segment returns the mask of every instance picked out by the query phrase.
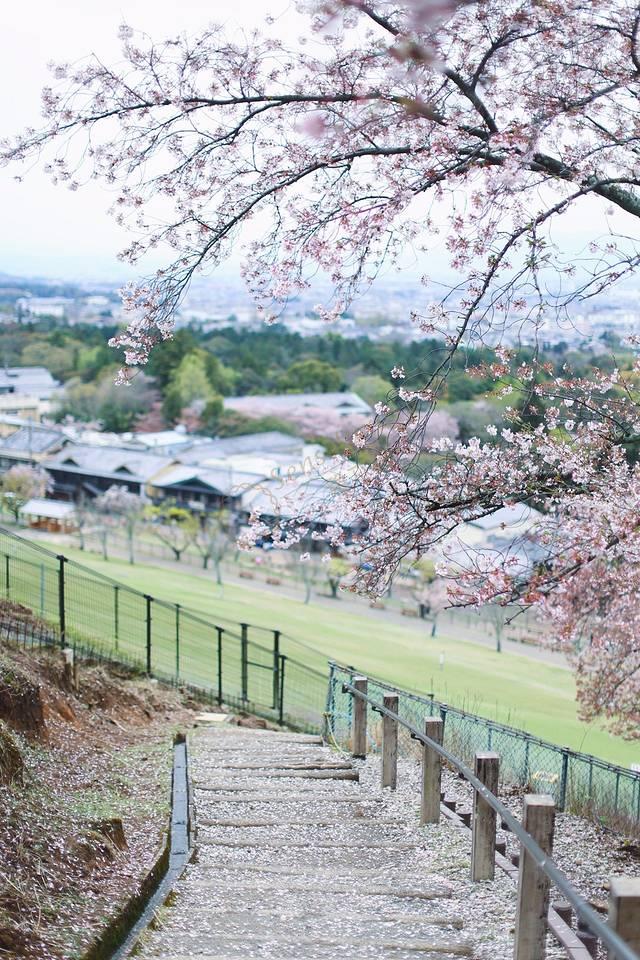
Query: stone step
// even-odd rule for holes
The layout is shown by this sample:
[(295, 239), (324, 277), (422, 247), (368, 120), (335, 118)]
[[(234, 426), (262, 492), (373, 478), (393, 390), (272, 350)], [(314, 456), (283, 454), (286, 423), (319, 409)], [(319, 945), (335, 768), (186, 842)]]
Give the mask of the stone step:
[(304, 793), (309, 798), (351, 798), (356, 802), (363, 802), (364, 798), (368, 802), (381, 803), (384, 798), (373, 795), (364, 797), (357, 785), (359, 781), (338, 781), (334, 783), (331, 779), (325, 779), (321, 782), (310, 784), (285, 784), (245, 780), (241, 782), (236, 780), (223, 783), (197, 780), (192, 784), (196, 790), (200, 790), (212, 793), (241, 794), (247, 794), (247, 799), (251, 799), (251, 793), (258, 793), (278, 799), (286, 797), (286, 790), (295, 791), (296, 796)]
[(311, 960), (316, 956), (322, 956), (315, 951), (316, 947), (334, 952), (333, 954), (324, 952), (324, 956), (335, 956), (336, 950), (344, 954), (346, 949), (359, 950), (365, 957), (370, 950), (373, 956), (380, 957), (389, 954), (396, 956), (404, 954), (446, 957), (470, 957), (473, 953), (473, 946), (467, 941), (440, 938), (426, 939), (371, 939), (367, 937), (327, 936), (313, 936), (293, 941), (268, 935), (260, 938), (253, 936), (217, 937), (214, 943), (191, 942), (188, 937), (184, 937), (184, 944), (179, 941), (174, 945), (170, 940), (162, 953), (156, 955), (177, 960), (178, 956), (190, 960), (196, 955), (202, 960), (209, 960), (211, 956), (242, 957), (273, 954), (279, 957)]
[(300, 805), (306, 804), (314, 807), (318, 804), (349, 804), (356, 805), (366, 808), (368, 804), (373, 808), (382, 801), (377, 798), (364, 798), (359, 794), (347, 796), (329, 793), (319, 796), (315, 795), (313, 791), (309, 791), (294, 793), (282, 793), (275, 791), (268, 793), (245, 791), (230, 794), (222, 789), (197, 786), (195, 788), (199, 796), (199, 802), (201, 806), (212, 804), (223, 804), (228, 803), (253, 805), (260, 804), (287, 803), (294, 802)]
[[(249, 863), (245, 861), (224, 864), (199, 862), (187, 866), (184, 876), (186, 880), (215, 870), (218, 876), (233, 880), (240, 879), (240, 874), (248, 874), (252, 880), (256, 873), (260, 876), (307, 877), (309, 872), (303, 861), (298, 867), (290, 863), (283, 864), (265, 863)], [(344, 885), (350, 881), (359, 884), (367, 880), (374, 880), (376, 885), (397, 883), (398, 868), (394, 861), (387, 859), (381, 867), (354, 866), (347, 870), (340, 866), (319, 866), (314, 868), (313, 877), (321, 881), (324, 889), (323, 897), (332, 896), (335, 882)], [(437, 886), (442, 886), (442, 877), (429, 875), (422, 872), (412, 875), (403, 871), (403, 883), (417, 888)]]
[[(203, 836), (199, 838), (199, 843), (204, 846), (216, 846), (240, 848), (286, 850), (284, 849), (308, 848), (310, 840), (300, 841), (287, 838), (279, 839), (259, 838), (261, 839), (247, 838), (240, 839)], [(389, 841), (366, 841), (359, 838), (344, 841), (340, 840), (329, 841), (313, 839), (314, 848), (319, 850), (328, 849), (346, 849), (350, 847), (360, 849), (387, 849), (402, 852), (409, 850), (424, 849), (424, 844), (419, 842)]]
[(351, 762), (337, 761), (283, 761), (264, 759), (263, 761), (246, 763), (221, 763), (217, 765), (199, 766), (198, 770), (201, 776), (207, 769), (218, 770), (261, 771), (265, 769), (274, 770), (352, 770), (353, 766)]
[(235, 727), (226, 727), (221, 729), (211, 727), (200, 730), (199, 739), (202, 743), (214, 742), (218, 750), (218, 744), (225, 746), (240, 744), (253, 748), (260, 742), (265, 743), (296, 743), (313, 744), (317, 746), (325, 746), (324, 739), (309, 733), (280, 733), (276, 730), (251, 730)]
[[(256, 778), (275, 779), (293, 779), (297, 778), (310, 779), (327, 779), (355, 781), (359, 781), (359, 772), (352, 769), (321, 769), (314, 768), (305, 770), (296, 769), (276, 770), (272, 771), (260, 769), (252, 770), (250, 777), (239, 778), (241, 782)], [(216, 786), (227, 785), (233, 783), (235, 774), (228, 772), (228, 779), (223, 782), (216, 782)]]
[[(332, 884), (332, 894), (351, 894), (355, 892), (358, 897), (367, 898), (383, 897), (393, 899), (405, 900), (409, 899), (425, 901), (451, 899), (451, 889), (443, 884), (428, 887), (389, 883), (377, 883), (373, 881), (363, 889), (356, 884), (357, 890), (350, 884), (337, 882)], [(273, 880), (251, 881), (238, 880), (226, 881), (225, 890), (234, 894), (234, 898), (240, 894), (264, 892), (268, 894), (272, 889)], [(277, 896), (291, 892), (310, 892), (318, 893), (318, 885), (314, 878), (283, 878), (278, 884)], [(217, 879), (208, 880), (201, 878), (197, 879), (186, 877), (180, 885), (181, 891), (188, 889), (190, 893), (198, 891), (219, 891), (220, 887)]]

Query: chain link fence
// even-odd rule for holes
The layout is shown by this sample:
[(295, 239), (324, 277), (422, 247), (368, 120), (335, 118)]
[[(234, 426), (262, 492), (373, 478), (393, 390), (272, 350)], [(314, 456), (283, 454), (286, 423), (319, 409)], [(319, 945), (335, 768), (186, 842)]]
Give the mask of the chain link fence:
[(25, 606), (30, 617), (8, 609), (0, 617), (0, 636), (30, 645), (72, 648), (80, 655), (122, 663), (173, 684), (183, 685), (213, 702), (224, 703), (300, 728), (315, 731), (321, 728), (326, 697), (326, 675), (283, 653), (280, 631), (208, 616), (139, 591), (0, 528), (0, 599)]
[[(517, 729), (455, 708), (428, 697), (402, 690), (382, 680), (368, 676), (368, 695), (381, 703), (386, 692), (398, 694), (398, 715), (419, 729), (424, 729), (424, 718), (438, 716), (444, 721), (444, 746), (471, 767), (476, 752), (489, 750), (499, 754), (502, 786), (517, 785), (531, 792), (551, 794), (560, 810), (576, 813), (637, 832), (640, 825), (640, 773), (608, 763), (595, 757), (558, 746)], [(355, 668), (331, 662), (326, 717), (327, 732), (341, 747), (350, 747), (352, 697), (342, 692), (342, 684), (357, 675)], [(368, 708), (367, 727), (370, 751), (378, 751), (381, 739), (381, 722), (379, 716)], [(419, 748), (402, 727), (397, 748), (403, 756), (416, 756)]]

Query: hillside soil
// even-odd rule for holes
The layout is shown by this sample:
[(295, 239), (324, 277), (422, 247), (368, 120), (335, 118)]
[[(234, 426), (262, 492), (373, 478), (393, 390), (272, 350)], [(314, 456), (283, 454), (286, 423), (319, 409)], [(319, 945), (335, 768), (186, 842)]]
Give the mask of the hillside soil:
[[(76, 689), (60, 650), (22, 649), (4, 640), (0, 646), (0, 909), (0, 957), (59, 960), (83, 956), (106, 925), (136, 892), (158, 857), (168, 828), (173, 735), (193, 725), (198, 706), (185, 694), (124, 670), (89, 662), (79, 663)], [(0, 601), (0, 617), (20, 621), (31, 616), (30, 611)]]

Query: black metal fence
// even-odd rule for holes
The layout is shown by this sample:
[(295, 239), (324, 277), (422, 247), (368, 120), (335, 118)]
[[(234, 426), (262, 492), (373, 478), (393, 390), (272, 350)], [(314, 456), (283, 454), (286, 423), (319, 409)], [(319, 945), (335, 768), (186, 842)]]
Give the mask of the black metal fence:
[[(79, 652), (132, 666), (168, 682), (186, 685), (214, 702), (224, 702), (314, 732), (326, 723), (338, 743), (349, 742), (351, 698), (342, 693), (342, 681), (352, 679), (356, 669), (331, 662), (328, 689), (326, 675), (284, 652), (292, 647), (291, 639), (276, 630), (211, 617), (134, 589), (0, 527), (0, 598), (27, 606), (32, 617), (0, 617), (0, 634), (30, 644), (72, 646)], [(491, 749), (502, 754), (502, 781), (553, 795), (558, 807), (611, 821), (623, 820), (637, 827), (640, 823), (640, 773), (545, 741), (515, 728), (484, 718), (370, 677), (370, 693), (393, 691), (400, 695), (400, 715), (417, 727), (426, 716), (441, 715), (445, 721), (445, 745), (465, 762), (472, 762), (475, 751)], [(376, 748), (376, 722), (369, 724), (372, 750)], [(409, 740), (400, 747), (408, 753), (415, 748)]]
[[(424, 729), (424, 717), (439, 716), (444, 720), (444, 743), (448, 750), (470, 766), (477, 751), (490, 750), (501, 754), (501, 777), (504, 785), (518, 785), (535, 793), (552, 794), (558, 809), (578, 813), (608, 822), (627, 824), (637, 830), (640, 820), (640, 773), (545, 741), (523, 731), (458, 709), (428, 697), (401, 690), (389, 683), (368, 675), (370, 697), (381, 700), (385, 692), (396, 692), (399, 697), (399, 715), (416, 728)], [(329, 688), (327, 704), (327, 722), (337, 743), (348, 746), (351, 732), (351, 696), (342, 692), (342, 682), (350, 682), (357, 673), (355, 668), (331, 662)], [(368, 724), (370, 750), (379, 748), (380, 724), (374, 715)], [(415, 752), (415, 743), (407, 737), (399, 741), (399, 750), (407, 756)]]
[(6, 636), (13, 630), (23, 642), (50, 643), (132, 666), (160, 679), (199, 690), (211, 700), (243, 708), (304, 729), (317, 730), (321, 727), (326, 695), (326, 676), (282, 652), (280, 631), (218, 618), (214, 619), (176, 603), (168, 602), (130, 587), (0, 528), (0, 598), (27, 606), (33, 617), (4, 617), (2, 630)]

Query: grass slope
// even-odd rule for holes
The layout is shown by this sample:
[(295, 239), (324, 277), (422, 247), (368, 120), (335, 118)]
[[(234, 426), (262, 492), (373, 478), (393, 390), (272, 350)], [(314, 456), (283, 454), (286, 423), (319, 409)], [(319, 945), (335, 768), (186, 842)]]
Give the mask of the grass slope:
[[(139, 564), (132, 566), (116, 559), (105, 562), (95, 556), (65, 547), (66, 554), (90, 567), (156, 597), (199, 610), (214, 620), (222, 618), (283, 630), (282, 652), (326, 672), (326, 659), (334, 658), (406, 687), (433, 692), (438, 699), (528, 730), (535, 735), (624, 765), (640, 760), (639, 747), (612, 736), (598, 726), (581, 724), (576, 715), (574, 679), (569, 671), (528, 657), (494, 651), (451, 636), (431, 638), (425, 625), (413, 622), (398, 624), (386, 621), (377, 611), (357, 610), (339, 601), (308, 604), (253, 585), (228, 584), (217, 588), (210, 576)], [(200, 642), (195, 638), (190, 649), (182, 649), (183, 660), (190, 663), (190, 669), (213, 679), (213, 651), (208, 636)], [(269, 634), (250, 630), (249, 635), (261, 643), (270, 643)], [(166, 669), (171, 669), (173, 652), (167, 649), (162, 659)], [(444, 667), (439, 669), (439, 657), (445, 651)], [(142, 634), (142, 622), (135, 624), (136, 634)], [(101, 615), (97, 608), (91, 615)]]

